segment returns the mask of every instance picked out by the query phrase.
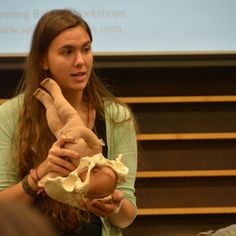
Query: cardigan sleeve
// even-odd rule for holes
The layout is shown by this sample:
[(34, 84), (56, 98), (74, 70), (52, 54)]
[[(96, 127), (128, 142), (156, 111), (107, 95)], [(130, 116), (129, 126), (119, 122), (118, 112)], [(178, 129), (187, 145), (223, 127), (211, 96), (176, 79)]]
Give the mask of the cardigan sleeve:
[(128, 176), (126, 182), (118, 184), (117, 189), (124, 193), (124, 197), (130, 201), (134, 206), (137, 210), (136, 204), (135, 189), (135, 183), (137, 168), (137, 145), (136, 132), (133, 120), (129, 110), (124, 106), (115, 103), (111, 103), (111, 104), (107, 106), (106, 113), (107, 142), (108, 144), (108, 159), (114, 159), (119, 155), (117, 154), (122, 154), (124, 163), (129, 169)]
[(14, 153), (15, 151), (12, 144), (12, 138), (14, 134), (17, 121), (18, 113), (19, 110), (18, 105), (18, 100), (19, 99), (16, 98), (9, 100), (0, 106), (0, 191), (10, 186), (19, 182), (18, 175), (17, 167), (16, 166), (16, 161), (14, 158)]
[[(119, 104), (107, 102), (105, 105), (106, 129), (107, 135), (108, 155), (108, 159), (115, 159), (119, 154), (123, 154), (123, 162), (129, 169), (128, 177), (126, 182), (123, 182), (117, 185), (117, 190), (123, 192), (125, 198), (130, 201), (133, 206), (137, 214), (136, 198), (135, 193), (135, 183), (137, 168), (137, 145), (136, 132), (133, 120), (129, 110), (126, 107)], [(102, 233), (103, 236), (122, 236), (122, 230), (112, 225), (107, 218), (101, 218), (102, 222), (103, 222)]]

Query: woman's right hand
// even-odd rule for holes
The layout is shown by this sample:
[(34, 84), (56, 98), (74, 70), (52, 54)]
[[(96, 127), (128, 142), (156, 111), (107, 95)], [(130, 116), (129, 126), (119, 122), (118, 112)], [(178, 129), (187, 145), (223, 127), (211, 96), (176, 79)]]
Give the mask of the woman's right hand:
[[(67, 175), (77, 167), (71, 163), (70, 160), (80, 160), (80, 155), (74, 151), (68, 150), (63, 147), (66, 142), (72, 142), (64, 136), (62, 136), (53, 144), (49, 151), (46, 159), (33, 170), (35, 175), (37, 171), (37, 179), (41, 179), (36, 185), (34, 177), (33, 179), (29, 172), (28, 179), (28, 183), (31, 187), (33, 191), (37, 192), (44, 185), (40, 186), (41, 180), (43, 181), (50, 172), (54, 172), (58, 175)], [(22, 187), (22, 182), (19, 183), (7, 188), (0, 192), (0, 202), (19, 201), (23, 203), (30, 204), (32, 203), (33, 199), (32, 197), (28, 195)]]
[(49, 174), (50, 172), (54, 172), (58, 174), (56, 175), (63, 176), (67, 176), (71, 171), (75, 170), (77, 166), (72, 163), (79, 162), (80, 156), (77, 152), (63, 148), (66, 142), (71, 142), (71, 139), (68, 138), (64, 135), (62, 135), (58, 140), (54, 142), (48, 153), (48, 155), (46, 159), (37, 167), (37, 172), (39, 179), (41, 179), (45, 176)]

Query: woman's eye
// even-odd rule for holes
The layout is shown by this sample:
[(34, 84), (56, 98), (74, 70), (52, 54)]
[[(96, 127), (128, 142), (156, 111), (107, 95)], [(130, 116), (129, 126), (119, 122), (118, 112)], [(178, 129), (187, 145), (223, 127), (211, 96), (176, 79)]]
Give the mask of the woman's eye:
[(60, 54), (64, 56), (68, 56), (68, 55), (72, 54), (73, 50), (69, 48), (62, 48), (59, 52)]
[(91, 51), (91, 47), (89, 46), (87, 47), (86, 48), (85, 46), (84, 51), (87, 52)]
[(70, 50), (66, 50), (62, 53), (65, 55), (70, 55), (72, 51)]

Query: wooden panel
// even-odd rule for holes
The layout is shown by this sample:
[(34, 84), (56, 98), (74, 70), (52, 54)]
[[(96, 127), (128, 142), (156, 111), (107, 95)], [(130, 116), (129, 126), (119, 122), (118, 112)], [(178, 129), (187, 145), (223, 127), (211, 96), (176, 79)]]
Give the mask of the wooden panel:
[(236, 139), (217, 139), (207, 140), (203, 139), (201, 140), (163, 140), (143, 141), (139, 143), (140, 145), (138, 168), (139, 171), (159, 171), (182, 170), (201, 170), (232, 169), (236, 169), (236, 163), (235, 159), (236, 155)]
[(190, 103), (160, 104), (155, 103), (151, 104), (132, 104), (132, 108), (136, 115), (140, 126), (141, 133), (160, 133), (206, 133), (217, 132), (215, 133), (224, 132), (236, 132), (236, 114), (235, 103)]
[(229, 132), (225, 133), (221, 132), (222, 133), (213, 132), (215, 133), (184, 133), (166, 134), (138, 134), (137, 136), (137, 140), (141, 141), (150, 140), (189, 140), (208, 139), (236, 139), (236, 132)]
[(138, 207), (141, 208), (185, 208), (208, 207), (229, 207), (236, 206), (236, 176), (219, 176), (217, 177), (195, 177), (159, 178), (139, 178), (136, 182), (136, 192)]
[[(210, 95), (236, 95), (236, 86), (235, 82), (236, 66), (232, 67), (222, 68), (217, 67), (193, 68), (157, 68), (121, 68), (118, 70), (111, 69), (101, 70), (97, 70), (99, 75), (101, 75), (112, 89), (117, 96), (122, 97), (149, 96), (196, 96), (203, 95), (201, 96)], [(223, 81), (223, 87), (222, 84), (222, 79)]]
[(185, 177), (210, 177), (229, 176), (236, 176), (236, 170), (225, 170), (219, 169), (221, 170), (200, 170), (180, 171), (138, 171), (137, 174), (137, 178), (166, 178)]
[(120, 97), (119, 100), (121, 100), (123, 102), (131, 104), (134, 103), (187, 103), (192, 102), (190, 103), (197, 102), (236, 102), (236, 96), (164, 96), (162, 97)]
[(193, 215), (204, 214), (236, 214), (236, 206), (231, 206), (227, 207), (203, 207), (187, 208), (189, 207), (183, 208), (142, 208), (138, 209), (138, 215), (142, 216), (149, 215), (190, 215), (195, 214)]

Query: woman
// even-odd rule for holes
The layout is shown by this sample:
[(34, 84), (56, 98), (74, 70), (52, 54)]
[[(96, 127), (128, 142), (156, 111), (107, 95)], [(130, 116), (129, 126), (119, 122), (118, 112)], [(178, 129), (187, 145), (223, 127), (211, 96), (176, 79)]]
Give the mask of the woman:
[[(17, 201), (26, 204), (33, 205), (52, 222), (63, 235), (95, 235), (112, 236), (121, 235), (121, 229), (131, 224), (136, 216), (136, 201), (134, 193), (134, 186), (137, 164), (137, 153), (136, 134), (134, 121), (131, 111), (123, 104), (119, 103), (115, 97), (105, 88), (96, 76), (93, 69), (92, 36), (89, 26), (77, 13), (65, 9), (50, 11), (41, 17), (35, 29), (25, 69), (24, 77), (20, 86), (19, 95), (0, 106), (0, 190), (0, 202)], [(105, 158), (115, 159), (120, 152), (123, 156), (125, 165), (129, 167), (129, 174), (126, 182), (118, 185), (112, 196), (112, 201), (108, 203), (103, 203), (97, 200), (85, 201), (84, 205), (90, 214), (53, 200), (38, 189), (37, 181), (52, 171), (62, 176), (66, 176), (77, 167), (69, 160), (80, 158), (79, 154), (63, 147), (67, 140), (63, 136), (56, 141), (54, 136), (50, 131), (47, 124), (44, 107), (33, 95), (34, 91), (39, 87), (41, 82), (48, 76), (58, 83), (65, 97), (76, 110), (86, 126), (94, 131), (98, 137), (103, 139), (106, 145), (103, 151)]]

